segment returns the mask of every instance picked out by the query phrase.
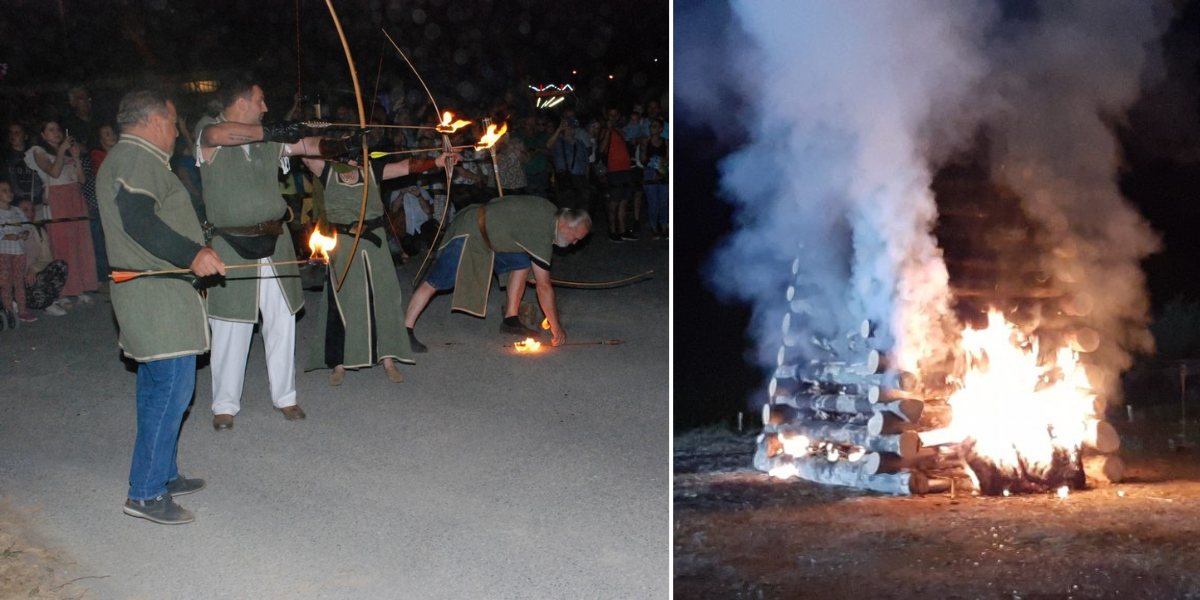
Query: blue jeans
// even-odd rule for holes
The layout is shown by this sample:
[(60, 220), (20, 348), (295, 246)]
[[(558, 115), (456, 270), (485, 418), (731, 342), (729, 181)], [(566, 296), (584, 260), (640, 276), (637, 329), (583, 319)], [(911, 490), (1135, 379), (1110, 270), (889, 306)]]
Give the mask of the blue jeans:
[(178, 438), (184, 413), (191, 401), (195, 386), (196, 356), (190, 356), (139, 363), (137, 379), (137, 416), (138, 426), (129, 479), (129, 498), (135, 500), (150, 500), (166, 493), (166, 483), (179, 477), (176, 460)]
[(669, 204), (668, 185), (662, 184), (646, 184), (644, 188), (648, 203), (649, 215), (649, 222), (652, 227), (657, 227), (663, 225), (669, 225)]
[[(461, 237), (453, 240), (444, 246), (424, 280), (437, 290), (446, 290), (455, 287), (458, 267), (465, 240)], [(532, 264), (529, 255), (523, 252), (509, 253), (502, 253), (496, 252), (493, 268), (494, 273), (498, 276), (518, 270), (531, 268)]]

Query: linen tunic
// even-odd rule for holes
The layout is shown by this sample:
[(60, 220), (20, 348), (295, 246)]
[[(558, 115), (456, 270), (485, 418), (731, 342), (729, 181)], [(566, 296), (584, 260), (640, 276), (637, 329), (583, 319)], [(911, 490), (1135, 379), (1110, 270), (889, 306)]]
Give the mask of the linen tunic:
[[(279, 190), (278, 173), (285, 146), (275, 142), (257, 142), (239, 146), (213, 148), (211, 159), (202, 161), (200, 165), (207, 219), (216, 227), (247, 227), (286, 216), (287, 206)], [(224, 283), (208, 289), (208, 316), (223, 320), (254, 323), (258, 320), (259, 307), (257, 271), (253, 269), (237, 269), (227, 274)], [(292, 315), (303, 307), (303, 296), (298, 266), (293, 264), (273, 267)], [(255, 264), (258, 260), (242, 258), (222, 237), (212, 238), (212, 246), (226, 265)], [(273, 262), (285, 262), (297, 260), (291, 238), (286, 233), (277, 237), (274, 253), (268, 258)], [(195, 129), (198, 141), (205, 127), (225, 121), (224, 115), (202, 118)], [(197, 151), (198, 162), (201, 153)]]
[[(410, 343), (404, 326), (401, 292), (394, 263), (387, 245), (386, 231), (382, 225), (370, 231), (385, 242), (378, 247), (370, 240), (360, 239), (353, 263), (340, 290), (336, 290), (337, 279), (345, 269), (354, 239), (354, 235), (337, 234), (337, 244), (332, 252), (326, 291), (317, 319), (316, 343), (312, 347), (305, 370), (336, 367), (326, 361), (326, 344), (338, 342), (327, 339), (330, 310), (335, 311), (344, 331), (344, 344), (342, 350), (342, 364), (349, 369), (373, 366), (386, 357), (414, 364)], [(327, 166), (325, 170), (325, 203), (330, 223), (356, 224), (361, 206), (363, 185), (361, 178), (355, 184), (345, 184), (333, 169)], [(365, 219), (369, 220), (384, 214), (375, 176), (372, 169)]]
[(551, 202), (541, 197), (516, 195), (497, 198), (486, 204), (485, 216), (487, 232), (492, 248), (485, 246), (480, 235), (478, 216), (480, 205), (470, 205), (459, 213), (449, 228), (439, 252), (455, 238), (466, 238), (457, 271), (451, 309), (481, 317), (485, 317), (495, 252), (510, 253), (525, 252), (536, 262), (549, 266), (552, 260), (557, 221), (555, 216), (557, 209)]
[[(154, 198), (158, 218), (174, 231), (199, 244), (203, 244), (203, 234), (189, 194), (169, 167), (169, 155), (147, 140), (128, 134), (122, 134), (118, 143), (109, 153), (97, 176), (97, 199), (109, 257), (112, 265), (120, 269), (143, 270), (174, 269), (178, 266), (150, 253), (127, 233), (114, 198), (122, 188)], [(204, 301), (189, 282), (174, 277), (144, 276), (110, 286), (111, 301), (119, 326), (119, 344), (125, 355), (139, 362), (154, 361), (208, 352), (210, 342)]]

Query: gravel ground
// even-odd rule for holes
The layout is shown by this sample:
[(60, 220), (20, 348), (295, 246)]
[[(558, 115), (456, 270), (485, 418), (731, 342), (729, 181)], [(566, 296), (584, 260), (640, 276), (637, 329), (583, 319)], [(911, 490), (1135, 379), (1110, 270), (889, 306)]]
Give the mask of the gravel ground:
[[(327, 386), (327, 370), (298, 374), (298, 393), (308, 421), (286, 422), (269, 403), (261, 339), (255, 336), (241, 411), (231, 432), (215, 432), (210, 425), (210, 371), (202, 360), (194, 403), (182, 429), (179, 453), (182, 472), (207, 479), (209, 488), (179, 500), (199, 518), (185, 526), (161, 526), (121, 513), (135, 428), (135, 373), (120, 359), (108, 297), (56, 320), (53, 316), (0, 335), (0, 369), (4, 380), (0, 412), (0, 540), (10, 547), (0, 559), (2, 597), (179, 598), (462, 598), (648, 598), (668, 595), (669, 563), (668, 254), (666, 243), (648, 240), (619, 244), (594, 238), (575, 252), (555, 259), (555, 277), (574, 280), (610, 280), (654, 268), (652, 280), (612, 290), (560, 289), (557, 295), (571, 342), (625, 339), (626, 345), (577, 346), (518, 356), (498, 332), (503, 294), (493, 288), (487, 320), (449, 313), (449, 297), (436, 298), (417, 326), (418, 337), (432, 349), (416, 366), (401, 366), (405, 382), (390, 384), (381, 368), (349, 373), (341, 388)], [(303, 364), (313, 332), (319, 293), (310, 291), (298, 331), (298, 364)], [(419, 260), (397, 269), (406, 294)]]

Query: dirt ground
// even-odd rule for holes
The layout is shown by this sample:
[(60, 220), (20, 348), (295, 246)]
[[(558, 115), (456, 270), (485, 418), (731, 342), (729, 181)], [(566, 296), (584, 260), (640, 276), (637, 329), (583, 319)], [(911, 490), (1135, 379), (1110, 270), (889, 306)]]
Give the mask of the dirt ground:
[(1181, 430), (1177, 420), (1152, 423), (1116, 423), (1122, 435), (1121, 456), (1127, 461), (1126, 480), (1120, 484), (1073, 491), (1064, 500), (1054, 495), (1000, 497), (936, 494), (919, 497), (894, 497), (794, 480), (780, 482), (750, 468), (755, 436), (711, 429), (677, 435), (674, 458), (674, 589), (676, 598), (1024, 598), (1200, 598), (1200, 445), (1184, 452), (1170, 447), (1167, 441)]
[(0, 498), (0, 598), (24, 598), (61, 600), (83, 598), (87, 591), (85, 577), (81, 578), (73, 573), (74, 563), (57, 551), (34, 542), (35, 537), (25, 526), (29, 516), (13, 506), (6, 500)]

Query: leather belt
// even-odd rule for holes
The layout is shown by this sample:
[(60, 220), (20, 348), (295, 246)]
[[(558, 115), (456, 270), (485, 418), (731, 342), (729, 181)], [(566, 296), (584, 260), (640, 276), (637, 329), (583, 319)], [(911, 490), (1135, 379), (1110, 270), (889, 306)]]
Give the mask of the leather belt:
[[(381, 216), (363, 222), (360, 238), (368, 241), (372, 243), (378, 248), (382, 248), (382, 239), (377, 235), (373, 233), (373, 230), (383, 225), (387, 217)], [(336, 232), (344, 235), (353, 236), (353, 229), (358, 223), (348, 224), (330, 223)]]
[(218, 227), (218, 229), (225, 234), (239, 236), (252, 236), (269, 235), (278, 236), (283, 234), (283, 220), (273, 220), (260, 223), (256, 225), (245, 227)]
[(485, 206), (480, 204), (478, 211), (478, 223), (482, 241), (489, 250), (493, 250), (486, 228)]

